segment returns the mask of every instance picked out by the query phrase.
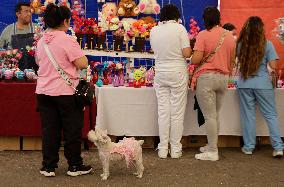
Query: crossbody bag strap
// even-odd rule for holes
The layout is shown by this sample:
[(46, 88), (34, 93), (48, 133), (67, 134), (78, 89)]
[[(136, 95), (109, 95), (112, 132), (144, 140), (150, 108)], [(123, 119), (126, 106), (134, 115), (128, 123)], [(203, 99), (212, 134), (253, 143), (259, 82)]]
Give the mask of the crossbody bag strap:
[(224, 31), (223, 32), (215, 49), (215, 50), (205, 57), (198, 66), (199, 67), (195, 69), (198, 70), (203, 64), (207, 63), (209, 59), (210, 59), (218, 52), (222, 45), (226, 36), (226, 35), (229, 31), (226, 30)]
[(31, 20), (30, 27), (30, 33), (33, 33), (34, 32), (33, 25), (32, 21)]
[(14, 23), (13, 26), (13, 32), (15, 36), (16, 34), (16, 23)]
[(75, 90), (76, 90), (73, 85), (73, 83), (69, 77), (66, 73), (58, 64), (54, 58), (50, 50), (49, 49), (48, 45), (44, 43), (44, 48), (48, 57), (49, 57), (49, 59), (52, 63), (54, 67), (61, 76), (65, 81), (67, 85), (71, 87)]

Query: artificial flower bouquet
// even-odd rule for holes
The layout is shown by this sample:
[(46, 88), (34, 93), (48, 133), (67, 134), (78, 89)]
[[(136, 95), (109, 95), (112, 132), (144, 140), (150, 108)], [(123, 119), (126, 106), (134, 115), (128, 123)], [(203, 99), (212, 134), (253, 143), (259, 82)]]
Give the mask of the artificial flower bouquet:
[(190, 43), (191, 48), (193, 49), (196, 41), (196, 38), (200, 30), (200, 29), (197, 23), (194, 18), (191, 18), (190, 20), (189, 27), (189, 31), (188, 35)]
[(157, 24), (155, 23), (147, 23), (143, 20), (138, 20), (132, 24), (132, 29), (128, 31), (127, 35), (128, 34), (131, 37), (135, 37), (135, 50), (139, 52), (141, 52), (145, 51), (145, 41), (150, 35), (150, 30)]
[(149, 38), (150, 34), (150, 30), (157, 24), (155, 23), (147, 23), (143, 20), (139, 20), (135, 22), (132, 25), (132, 32), (129, 32), (129, 34), (134, 36), (135, 37)]
[(2, 68), (7, 68), (11, 69), (16, 68), (18, 67), (18, 63), (21, 58), (22, 58), (22, 52), (17, 49), (12, 49), (14, 50), (8, 50), (4, 52), (1, 54)]

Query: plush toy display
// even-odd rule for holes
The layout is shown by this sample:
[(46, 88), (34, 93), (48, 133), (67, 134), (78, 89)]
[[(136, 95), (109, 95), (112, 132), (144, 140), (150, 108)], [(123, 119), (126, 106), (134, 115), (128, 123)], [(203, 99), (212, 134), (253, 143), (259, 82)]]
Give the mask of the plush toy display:
[(160, 12), (160, 7), (156, 0), (140, 0), (138, 7), (139, 7), (139, 11), (142, 13), (147, 14), (159, 14)]
[(145, 82), (147, 87), (152, 87), (154, 82), (155, 72), (154, 67), (152, 67), (146, 72), (145, 77), (146, 77), (146, 81)]
[[(123, 27), (125, 31), (124, 35), (124, 39), (126, 46), (126, 51), (127, 53), (130, 49), (129, 48), (129, 42), (132, 38), (134, 40), (134, 37), (132, 35), (131, 37), (132, 30), (131, 32), (132, 24), (136, 22), (137, 20), (133, 18), (123, 18), (121, 21), (123, 25)], [(133, 44), (134, 42), (133, 40)]]
[(134, 79), (135, 79), (133, 84), (134, 86), (134, 88), (141, 88), (141, 79), (143, 75), (143, 73), (140, 69), (136, 69), (134, 72)]
[(59, 0), (58, 5), (59, 6), (65, 6), (69, 8), (70, 10), (70, 2), (69, 4), (68, 0)]
[(13, 77), (14, 75), (14, 71), (10, 69), (5, 69), (4, 73), (4, 77), (6, 82), (12, 82)]
[(134, 67), (130, 68), (127, 74), (128, 86), (129, 87), (133, 87), (134, 85), (134, 68), (132, 68)]
[(72, 9), (73, 13), (74, 11), (78, 12), (79, 16), (81, 16), (85, 15), (85, 12), (84, 7), (81, 1), (82, 0), (73, 0), (71, 1), (72, 5)]
[(25, 80), (25, 73), (19, 69), (17, 69), (14, 74), (15, 74), (16, 80), (20, 82), (26, 81)]
[(121, 16), (128, 17), (133, 16), (137, 16), (139, 13), (139, 9), (136, 5), (135, 1), (131, 0), (122, 0), (119, 2), (118, 9), (118, 15)]
[(56, 2), (56, 0), (45, 0), (44, 4), (45, 8), (47, 5), (52, 3), (53, 4), (57, 3)]
[(40, 14), (42, 13), (42, 11), (41, 9), (42, 5), (40, 0), (31, 0), (31, 4), (30, 5), (32, 9), (31, 11), (33, 12), (31, 13)]
[(145, 86), (146, 82), (146, 76), (147, 68), (146, 67), (141, 65), (140, 68), (139, 68), (142, 74), (140, 81), (141, 85), (141, 86)]
[(104, 17), (109, 21), (113, 18), (117, 16), (117, 7), (116, 3), (110, 2), (106, 3), (102, 6), (102, 13), (103, 17)]
[(34, 82), (37, 78), (37, 77), (34, 70), (32, 69), (25, 69), (24, 72), (27, 78), (27, 81), (30, 82)]

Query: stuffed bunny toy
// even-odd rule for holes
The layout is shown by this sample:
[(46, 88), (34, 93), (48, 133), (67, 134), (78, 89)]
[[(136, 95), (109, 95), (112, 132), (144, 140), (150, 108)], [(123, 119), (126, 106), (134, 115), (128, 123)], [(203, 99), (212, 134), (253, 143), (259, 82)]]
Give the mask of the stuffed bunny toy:
[(156, 0), (140, 0), (139, 5), (138, 5), (140, 13), (147, 14), (159, 14), (160, 12), (160, 7)]

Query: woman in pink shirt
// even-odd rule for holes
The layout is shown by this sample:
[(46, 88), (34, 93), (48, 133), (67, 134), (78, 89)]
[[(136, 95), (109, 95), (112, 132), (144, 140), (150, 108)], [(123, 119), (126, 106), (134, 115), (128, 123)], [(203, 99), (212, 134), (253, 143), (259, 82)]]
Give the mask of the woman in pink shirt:
[[(218, 134), (220, 123), (218, 114), (221, 108), (222, 102), (227, 89), (228, 81), (229, 76), (232, 70), (232, 64), (235, 58), (235, 41), (232, 34), (221, 27), (219, 27), (220, 23), (220, 13), (218, 9), (214, 7), (209, 7), (204, 10), (203, 17), (206, 30), (200, 32), (197, 37), (192, 60), (192, 64), (200, 64), (203, 59), (213, 52), (216, 51), (214, 55), (208, 58), (207, 62), (205, 63), (195, 72), (193, 80), (193, 87), (196, 87), (196, 94), (199, 105), (204, 116), (208, 143), (209, 144), (204, 147), (199, 148), (202, 153), (195, 155), (195, 158), (201, 160), (209, 160), (214, 161), (219, 160), (217, 144), (218, 140)], [(217, 51), (217, 46), (221, 45)]]
[(47, 6), (44, 16), (45, 25), (48, 29), (38, 43), (36, 53), (36, 61), (39, 66), (37, 85), (36, 89), (38, 105), (41, 119), (42, 130), (43, 166), (39, 173), (47, 177), (55, 176), (55, 170), (58, 166), (59, 156), (59, 150), (63, 130), (64, 144), (64, 153), (69, 165), (67, 174), (71, 176), (76, 176), (89, 173), (93, 168), (83, 165), (83, 161), (81, 155), (81, 136), (83, 125), (83, 116), (84, 118), (83, 108), (75, 102), (74, 89), (67, 85), (65, 81), (57, 71), (50, 60), (43, 45), (47, 45), (52, 55), (59, 66), (66, 72), (73, 82), (73, 86), (76, 87), (79, 80), (78, 70), (86, 68), (88, 64), (87, 59), (84, 54), (79, 45), (74, 38), (66, 34), (67, 31), (70, 26), (71, 11), (66, 7), (59, 7), (52, 4)]

